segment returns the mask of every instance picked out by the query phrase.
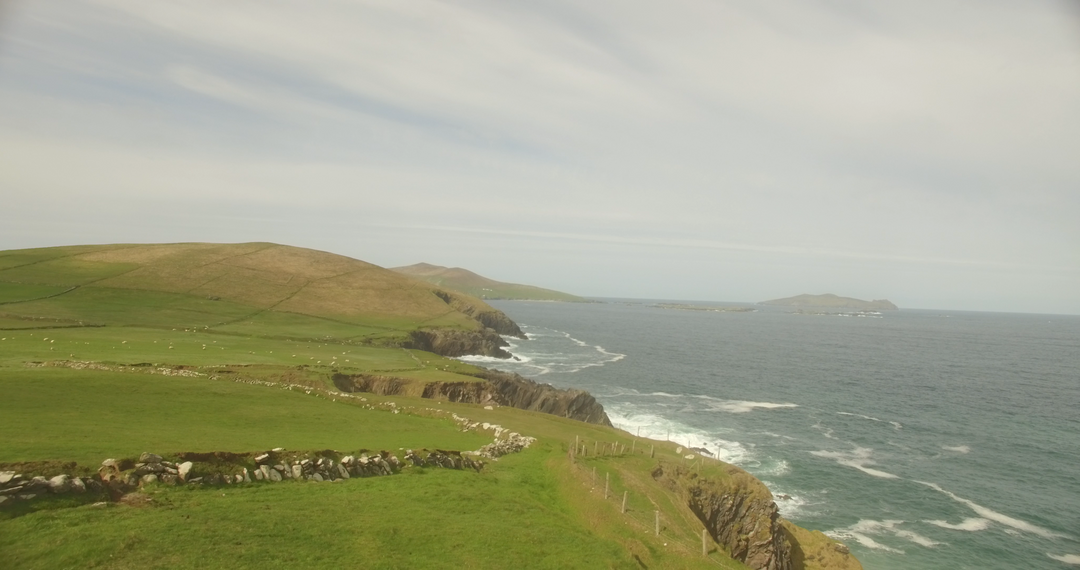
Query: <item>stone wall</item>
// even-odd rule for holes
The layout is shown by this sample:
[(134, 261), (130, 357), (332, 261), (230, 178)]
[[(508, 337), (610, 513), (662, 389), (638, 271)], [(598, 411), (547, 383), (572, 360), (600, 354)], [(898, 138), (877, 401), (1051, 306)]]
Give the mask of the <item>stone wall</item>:
[(0, 508), (50, 495), (93, 492), (100, 493), (108, 492), (114, 499), (148, 484), (179, 485), (225, 485), (295, 481), (329, 482), (359, 477), (389, 476), (408, 468), (427, 467), (482, 471), (486, 460), (497, 460), (501, 456), (522, 451), (535, 442), (535, 438), (519, 434), (495, 424), (476, 422), (454, 414), (453, 418), (462, 430), (488, 431), (494, 434), (494, 441), (474, 451), (424, 450), (404, 450), (400, 458), (393, 452), (361, 450), (347, 455), (331, 450), (312, 452), (294, 452), (279, 448), (259, 453), (207, 452), (184, 452), (168, 456), (145, 452), (137, 458), (105, 459), (94, 476), (57, 475), (50, 478), (0, 470)]

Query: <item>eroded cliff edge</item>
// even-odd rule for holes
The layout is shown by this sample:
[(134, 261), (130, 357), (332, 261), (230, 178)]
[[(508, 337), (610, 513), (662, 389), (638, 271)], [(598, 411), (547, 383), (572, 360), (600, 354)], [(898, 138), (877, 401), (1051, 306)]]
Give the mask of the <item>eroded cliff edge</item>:
[(397, 345), (406, 348), (423, 350), (448, 357), (457, 357), (467, 355), (480, 355), (508, 359), (513, 356), (503, 348), (509, 345), (501, 336), (526, 338), (518, 325), (502, 312), (489, 306), (478, 300), (436, 289), (432, 293), (450, 307), (474, 320), (480, 325), (478, 329), (472, 330), (453, 328), (428, 328), (410, 331), (405, 339)]
[(660, 462), (651, 474), (657, 482), (676, 493), (704, 526), (713, 539), (725, 549), (731, 557), (756, 570), (862, 570), (861, 565), (843, 545), (818, 532), (807, 531), (783, 519), (768, 488), (750, 474), (735, 466), (724, 464), (722, 469), (706, 476), (685, 465)]
[(602, 406), (586, 391), (574, 389), (559, 389), (547, 384), (538, 383), (516, 374), (490, 370), (482, 370), (475, 374), (481, 381), (445, 382), (422, 382), (388, 376), (335, 374), (331, 377), (336, 387), (343, 392), (368, 392), (383, 395), (402, 395), (466, 403), (493, 404), (540, 412), (606, 426), (612, 425)]

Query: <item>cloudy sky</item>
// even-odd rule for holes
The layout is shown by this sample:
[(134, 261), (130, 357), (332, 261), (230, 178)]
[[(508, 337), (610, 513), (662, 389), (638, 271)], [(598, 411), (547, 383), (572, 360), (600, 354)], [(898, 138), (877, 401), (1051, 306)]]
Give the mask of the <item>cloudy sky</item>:
[(83, 243), (205, 241), (270, 241), (327, 250), (387, 266), (420, 262), (466, 267), (496, 279), (534, 284), (585, 295), (753, 302), (806, 292), (890, 299), (903, 307), (1080, 314), (1080, 9), (1066, 1), (945, 0), (894, 2), (811, 0), (530, 1), (70, 0), (4, 0), (0, 10), (0, 249)]

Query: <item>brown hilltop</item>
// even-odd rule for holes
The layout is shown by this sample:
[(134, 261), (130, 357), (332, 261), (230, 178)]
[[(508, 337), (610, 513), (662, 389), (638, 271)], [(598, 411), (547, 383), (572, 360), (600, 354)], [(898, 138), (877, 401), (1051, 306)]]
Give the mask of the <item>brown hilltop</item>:
[(558, 291), (527, 285), (497, 281), (459, 267), (450, 268), (426, 263), (418, 263), (413, 265), (391, 268), (391, 270), (426, 282), (437, 286), (483, 299), (498, 300), (534, 300), (576, 302), (589, 302), (587, 299)]
[[(49, 303), (59, 306), (65, 317), (92, 322), (94, 315), (79, 311), (78, 297), (92, 303), (108, 291), (130, 291), (132, 296), (150, 292), (176, 294), (201, 300), (221, 301), (228, 304), (233, 320), (307, 317), (365, 328), (355, 336), (384, 337), (410, 338), (416, 348), (434, 349), (438, 339), (452, 334), (454, 351), (466, 353), (477, 347), (479, 353), (502, 356), (498, 334), (521, 336), (521, 329), (502, 313), (470, 295), (447, 291), (366, 262), (327, 252), (268, 243), (215, 244), (208, 243), (124, 244), (0, 252), (0, 281), (73, 287)], [(226, 325), (212, 307), (206, 310), (204, 327)], [(20, 256), (35, 254), (35, 262), (19, 265)], [(46, 260), (39, 259), (42, 252), (50, 254)], [(185, 312), (197, 314), (185, 305)], [(110, 319), (120, 318), (112, 311)]]

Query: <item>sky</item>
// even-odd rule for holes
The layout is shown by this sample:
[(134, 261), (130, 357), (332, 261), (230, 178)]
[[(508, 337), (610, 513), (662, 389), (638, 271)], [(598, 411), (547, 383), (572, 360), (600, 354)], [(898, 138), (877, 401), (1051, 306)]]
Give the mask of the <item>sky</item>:
[(491, 1), (0, 0), (0, 249), (91, 243), (268, 241), (330, 251), (389, 267), (421, 262), (464, 267), (489, 277), (591, 296), (752, 302), (804, 293), (831, 293), (867, 299), (887, 298), (904, 308), (1080, 314), (1080, 3), (1054, 0), (857, 2), (841, 0)]

